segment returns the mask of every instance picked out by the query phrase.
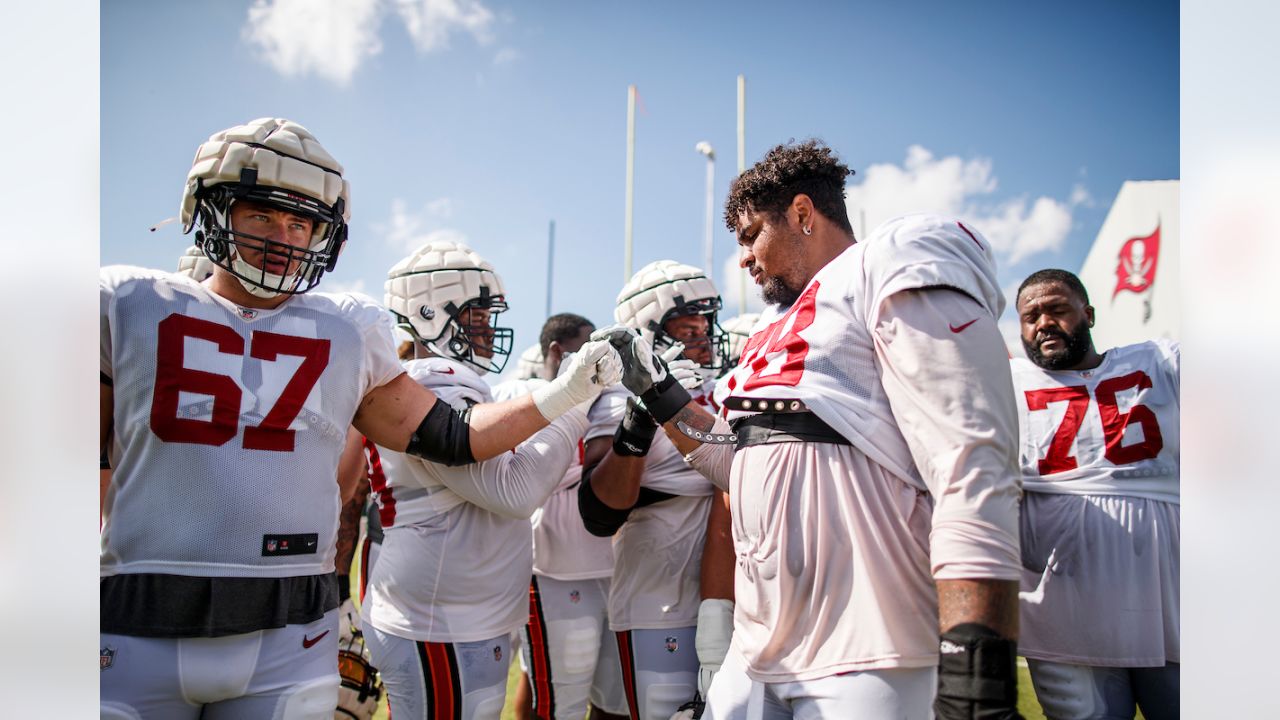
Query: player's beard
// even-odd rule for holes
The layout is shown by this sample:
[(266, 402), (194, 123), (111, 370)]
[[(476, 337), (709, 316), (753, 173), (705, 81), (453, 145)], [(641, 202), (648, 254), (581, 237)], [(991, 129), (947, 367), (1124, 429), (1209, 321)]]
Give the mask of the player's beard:
[(1038, 338), (1034, 343), (1028, 343), (1023, 339), (1023, 346), (1029, 359), (1039, 367), (1052, 371), (1069, 369), (1077, 365), (1083, 360), (1092, 344), (1090, 329), (1086, 321), (1081, 321), (1070, 334), (1062, 333), (1055, 330), (1047, 330), (1041, 335), (1057, 337), (1063, 341), (1062, 349), (1049, 353), (1042, 353), (1039, 348), (1043, 338)]
[(782, 268), (784, 274), (765, 274), (762, 284), (762, 298), (767, 303), (788, 307), (795, 303), (801, 294), (807, 281), (793, 285), (783, 276), (787, 274), (803, 277), (801, 260), (806, 250), (804, 236), (797, 231), (788, 230), (785, 245), (785, 251), (779, 255), (790, 259), (789, 266)]

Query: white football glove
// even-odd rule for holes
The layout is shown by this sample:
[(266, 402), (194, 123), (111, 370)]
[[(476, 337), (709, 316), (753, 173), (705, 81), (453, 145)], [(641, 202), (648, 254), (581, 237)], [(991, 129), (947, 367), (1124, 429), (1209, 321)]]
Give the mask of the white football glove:
[(552, 421), (576, 406), (592, 401), (606, 388), (618, 382), (622, 374), (622, 362), (617, 352), (609, 342), (591, 341), (586, 343), (562, 364), (559, 375), (555, 380), (535, 388), (532, 393), (533, 400), (539, 411), (547, 420)]
[(342, 602), (338, 609), (339, 635), (339, 645), (351, 643), (355, 635), (362, 633), (360, 613), (356, 610), (353, 599), (349, 598)]
[(666, 365), (667, 370), (681, 386), (690, 391), (700, 390), (704, 382), (704, 377), (702, 373), (702, 367), (690, 359), (683, 357), (685, 346), (681, 343), (677, 342), (659, 355)]
[(725, 599), (710, 598), (702, 600), (699, 607), (698, 620), (695, 638), (695, 648), (700, 664), (698, 686), (701, 697), (705, 699), (714, 676), (725, 660), (733, 632), (733, 601)]

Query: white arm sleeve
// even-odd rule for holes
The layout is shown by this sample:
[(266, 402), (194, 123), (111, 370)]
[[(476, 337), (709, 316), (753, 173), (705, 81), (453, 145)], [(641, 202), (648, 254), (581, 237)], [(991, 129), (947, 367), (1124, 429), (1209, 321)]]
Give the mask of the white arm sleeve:
[(935, 579), (981, 579), (1018, 580), (1020, 573), (1018, 506), (1020, 487), (1017, 461), (1018, 426), (1008, 354), (993, 315), (968, 296), (955, 290), (939, 288), (894, 293), (883, 301), (874, 331), (876, 356), (882, 367), (883, 385), (896, 420), (935, 503), (931, 536), (931, 566)]
[(554, 491), (578, 453), (578, 442), (587, 429), (586, 413), (574, 407), (509, 452), (486, 461), (458, 467), (432, 466), (441, 482), (452, 491), (467, 501), (492, 512), (516, 519), (528, 519)]
[[(728, 481), (734, 455), (734, 446), (728, 445), (704, 443), (684, 457), (686, 462), (722, 491), (728, 492)], [(711, 432), (716, 433), (728, 433), (732, 430), (725, 420), (717, 416)]]

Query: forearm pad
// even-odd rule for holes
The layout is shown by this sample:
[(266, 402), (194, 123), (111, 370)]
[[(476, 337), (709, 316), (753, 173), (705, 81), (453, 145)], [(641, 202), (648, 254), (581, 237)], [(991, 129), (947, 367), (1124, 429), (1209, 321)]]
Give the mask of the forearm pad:
[(436, 463), (452, 467), (476, 462), (471, 450), (469, 423), (471, 408), (456, 410), (442, 400), (437, 399), (412, 435), (405, 453)]
[(941, 635), (938, 674), (938, 689), (934, 705), (935, 717), (939, 720), (1023, 720), (1017, 711), (1016, 666), (1017, 645), (1015, 641), (1002, 637), (989, 627), (976, 623), (963, 623)]
[(634, 398), (629, 398), (624, 416), (613, 438), (613, 451), (620, 456), (642, 457), (646, 455), (655, 436), (658, 426), (653, 417), (638, 404)]
[(693, 399), (687, 390), (679, 384), (674, 375), (668, 373), (666, 377), (644, 392), (641, 397), (648, 412), (658, 424), (665, 424)]
[(611, 537), (623, 526), (631, 512), (630, 508), (621, 510), (608, 506), (596, 496), (591, 486), (591, 474), (596, 466), (584, 470), (582, 480), (578, 487), (578, 508), (586, 529), (595, 537)]

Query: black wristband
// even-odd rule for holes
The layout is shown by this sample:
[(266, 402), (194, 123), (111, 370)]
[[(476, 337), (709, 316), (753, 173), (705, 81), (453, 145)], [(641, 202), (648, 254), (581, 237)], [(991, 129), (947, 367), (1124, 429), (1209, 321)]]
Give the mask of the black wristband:
[(664, 424), (674, 417), (692, 398), (688, 391), (676, 380), (674, 376), (669, 374), (640, 396), (649, 413), (658, 424)]
[(340, 604), (350, 599), (350, 578), (349, 574), (337, 574), (337, 580), (339, 600)]
[(941, 635), (938, 674), (938, 688), (934, 709), (936, 720), (1022, 720), (1017, 711), (1016, 667), (1017, 643), (1001, 636), (991, 628), (977, 623), (963, 623)]
[(658, 427), (652, 416), (633, 398), (628, 398), (625, 414), (613, 438), (613, 451), (620, 456), (640, 457), (647, 455)]

